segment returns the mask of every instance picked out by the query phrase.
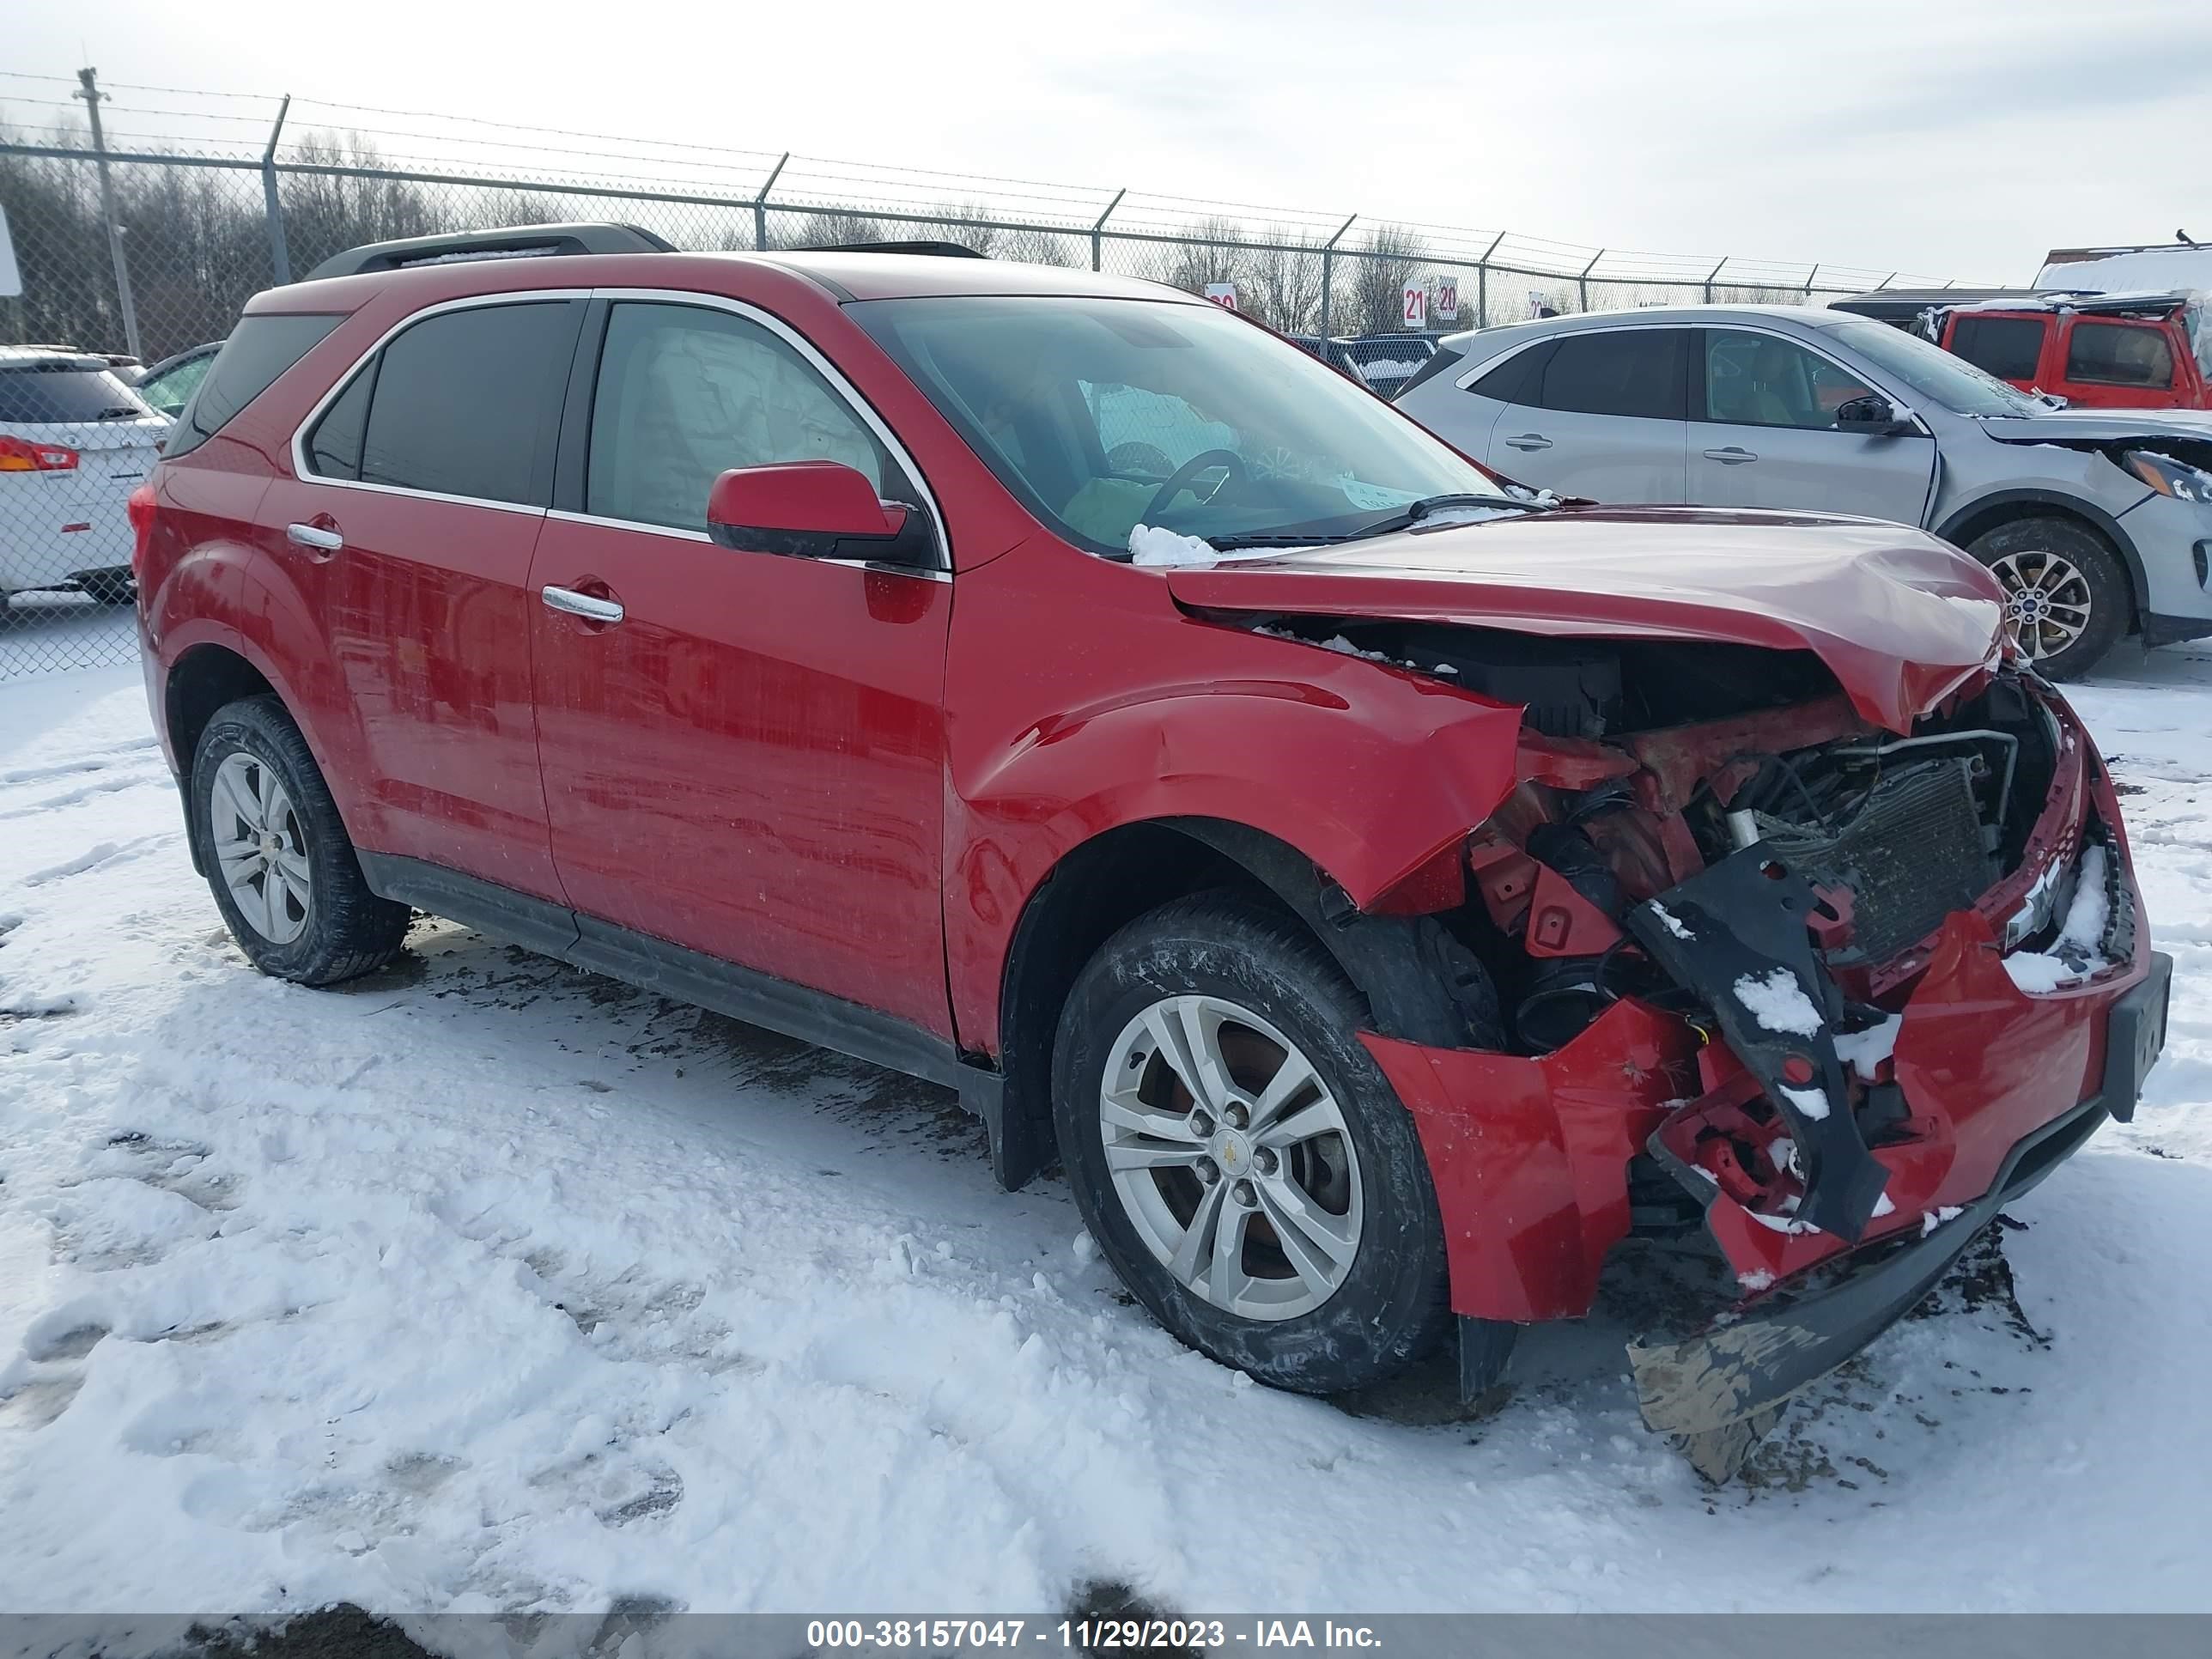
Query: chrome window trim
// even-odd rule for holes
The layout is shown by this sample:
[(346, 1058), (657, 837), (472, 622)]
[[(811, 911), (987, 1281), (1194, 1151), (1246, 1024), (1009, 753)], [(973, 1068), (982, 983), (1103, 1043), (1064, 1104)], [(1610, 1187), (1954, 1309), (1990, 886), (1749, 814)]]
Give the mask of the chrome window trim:
[(589, 300), (592, 291), (587, 289), (556, 289), (470, 295), (435, 303), (407, 313), (359, 354), (293, 430), (289, 445), (289, 457), (295, 477), (301, 483), (414, 498), (543, 517), (548, 509), (542, 507), (363, 481), (333, 478), (313, 471), (307, 464), (306, 435), (390, 341), (417, 323), (446, 313), (508, 304)]
[[(799, 353), (874, 434), (913, 482), (934, 527), (939, 562), (932, 568), (950, 575), (951, 555), (949, 532), (943, 514), (925, 475), (906, 447), (839, 368), (802, 335), (781, 319), (755, 305), (727, 296), (694, 290), (641, 288), (599, 288), (591, 290), (591, 297), (615, 302), (631, 301), (684, 305), (727, 311), (768, 329)], [(824, 560), (817, 562), (901, 571), (910, 574), (927, 574), (918, 569), (845, 560)], [(595, 518), (596, 522), (642, 528), (626, 520)]]
[(703, 542), (712, 540), (703, 532), (408, 487), (330, 477), (311, 470), (307, 460), (306, 435), (386, 344), (411, 326), (437, 314), (509, 304), (598, 299), (691, 306), (730, 312), (766, 328), (794, 349), (876, 436), (913, 481), (936, 532), (939, 563), (926, 569), (858, 560), (823, 559), (817, 562), (942, 580), (950, 580), (950, 538), (942, 512), (921, 469), (888, 425), (828, 358), (783, 320), (748, 302), (696, 290), (639, 288), (534, 289), (465, 296), (435, 303), (407, 313), (363, 349), (294, 428), (289, 447), (294, 476), (299, 483), (463, 505)]
[[(622, 530), (697, 544), (712, 544), (712, 538), (706, 532), (562, 509), (550, 509), (546, 514), (547, 520)], [(920, 568), (861, 559), (836, 557), (808, 557), (806, 562), (872, 571), (949, 583), (953, 573), (940, 567)]]

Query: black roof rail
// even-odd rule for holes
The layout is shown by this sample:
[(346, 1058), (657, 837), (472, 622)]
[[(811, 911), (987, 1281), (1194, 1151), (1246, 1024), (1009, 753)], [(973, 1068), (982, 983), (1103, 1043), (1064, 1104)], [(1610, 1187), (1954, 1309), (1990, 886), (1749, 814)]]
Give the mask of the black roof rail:
[(989, 256), (960, 244), (941, 240), (918, 240), (823, 244), (795, 247), (788, 252), (810, 253), (847, 252), (904, 254), (987, 259)]
[(314, 280), (471, 259), (532, 256), (676, 252), (675, 246), (654, 234), (629, 224), (586, 222), (525, 226), (408, 238), (361, 246), (335, 254), (319, 264), (302, 280)]

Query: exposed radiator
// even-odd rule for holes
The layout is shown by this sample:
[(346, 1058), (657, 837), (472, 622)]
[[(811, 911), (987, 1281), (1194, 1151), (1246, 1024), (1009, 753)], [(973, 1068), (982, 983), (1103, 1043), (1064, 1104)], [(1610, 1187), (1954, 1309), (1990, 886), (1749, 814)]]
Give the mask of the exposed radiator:
[(1953, 757), (1916, 763), (1885, 772), (1849, 823), (1833, 836), (1808, 832), (1804, 826), (1760, 816), (1759, 827), (1765, 842), (1815, 884), (1847, 887), (1852, 894), (1856, 933), (1842, 958), (1878, 965), (1933, 932), (1950, 911), (1969, 908), (1996, 878), (1992, 861), (1986, 851), (1966, 757)]

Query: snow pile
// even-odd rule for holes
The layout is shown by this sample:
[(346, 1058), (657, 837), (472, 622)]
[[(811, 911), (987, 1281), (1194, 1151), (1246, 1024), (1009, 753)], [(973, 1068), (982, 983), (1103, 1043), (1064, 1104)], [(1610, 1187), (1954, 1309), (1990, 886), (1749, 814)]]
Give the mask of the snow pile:
[(2109, 965), (2103, 956), (2103, 941), (2109, 918), (2110, 901), (2106, 892), (2107, 851), (2100, 842), (2085, 847), (2077, 863), (2074, 893), (2057, 939), (2049, 952), (2017, 951), (2002, 958), (2005, 970), (2018, 988), (2030, 994), (2048, 992), (2086, 978)]
[(1789, 969), (1778, 967), (1763, 976), (1746, 975), (1737, 979), (1733, 988), (1735, 996), (1762, 1026), (1768, 1030), (1808, 1036), (1816, 1035), (1825, 1024), (1820, 1014)]
[(1825, 1091), (1816, 1088), (1797, 1088), (1783, 1085), (1781, 1092), (1797, 1112), (1810, 1121), (1824, 1121), (1830, 1115), (1830, 1101)]
[(1880, 1064), (1892, 1057), (1902, 1023), (1902, 1016), (1893, 1013), (1877, 1024), (1860, 1031), (1839, 1033), (1833, 1039), (1834, 1050), (1840, 1062), (1855, 1066), (1863, 1081), (1877, 1081)]
[(1220, 554), (1209, 544), (1202, 539), (1159, 527), (1139, 524), (1133, 528), (1127, 543), (1133, 564), (1139, 567), (1210, 567), (1218, 562)]

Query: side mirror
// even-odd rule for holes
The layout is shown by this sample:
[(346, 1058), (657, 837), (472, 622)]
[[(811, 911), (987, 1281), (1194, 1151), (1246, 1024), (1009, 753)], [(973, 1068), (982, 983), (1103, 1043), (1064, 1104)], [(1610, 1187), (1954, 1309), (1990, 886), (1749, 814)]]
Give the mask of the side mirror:
[(865, 474), (839, 462), (819, 460), (769, 465), (724, 471), (711, 486), (706, 514), (708, 537), (719, 545), (736, 550), (817, 557), (848, 557), (924, 567), (934, 562), (926, 515), (905, 505), (882, 501)]
[(1869, 393), (1843, 402), (1835, 411), (1836, 429), (1868, 435), (1905, 435), (1917, 430), (1909, 419), (1901, 416), (1888, 398), (1879, 394)]

